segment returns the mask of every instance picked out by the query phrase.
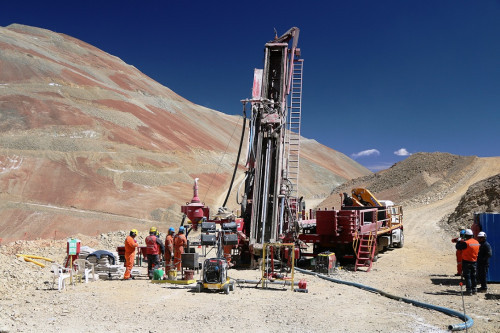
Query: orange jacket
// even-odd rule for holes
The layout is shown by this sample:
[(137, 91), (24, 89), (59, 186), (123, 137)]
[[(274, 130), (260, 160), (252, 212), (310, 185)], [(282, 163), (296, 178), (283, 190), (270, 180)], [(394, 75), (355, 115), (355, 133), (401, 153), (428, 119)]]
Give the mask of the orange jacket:
[(179, 234), (175, 237), (174, 242), (174, 247), (176, 252), (178, 252), (183, 253), (184, 249), (187, 245), (187, 240), (185, 235), (183, 234)]
[(165, 242), (165, 253), (173, 253), (174, 247), (174, 238), (172, 234), (168, 234), (166, 237)]
[(134, 253), (136, 248), (138, 247), (138, 244), (132, 236), (128, 236), (125, 241), (125, 256), (128, 256)]
[(462, 250), (462, 259), (468, 261), (472, 262), (476, 262), (477, 260), (480, 245), (478, 241), (473, 238), (471, 238), (464, 242), (468, 245), (467, 246), (466, 248)]

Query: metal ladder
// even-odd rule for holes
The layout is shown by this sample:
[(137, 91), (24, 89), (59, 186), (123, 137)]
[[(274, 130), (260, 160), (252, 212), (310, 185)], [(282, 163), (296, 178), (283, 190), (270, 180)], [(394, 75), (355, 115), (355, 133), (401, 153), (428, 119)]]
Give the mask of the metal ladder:
[(288, 152), (287, 176), (291, 183), (290, 196), (298, 198), (299, 172), (300, 137), (302, 89), (303, 59), (299, 59), (294, 61), (294, 64), (292, 74), (291, 86), (288, 104), (288, 116), (286, 136), (285, 141)]
[(376, 242), (376, 238), (373, 231), (366, 234), (362, 234), (359, 238), (359, 245), (356, 258), (355, 267), (355, 271), (357, 271), (358, 267), (367, 267), (366, 273), (371, 270), (373, 259), (375, 254)]

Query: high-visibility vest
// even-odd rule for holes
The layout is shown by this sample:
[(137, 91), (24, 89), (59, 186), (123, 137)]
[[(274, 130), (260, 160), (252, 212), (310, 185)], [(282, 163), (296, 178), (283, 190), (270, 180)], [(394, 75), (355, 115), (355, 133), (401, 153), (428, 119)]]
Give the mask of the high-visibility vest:
[(148, 235), (145, 240), (147, 247), (146, 253), (149, 254), (159, 254), (159, 248), (156, 240), (156, 236), (152, 235)]
[(476, 262), (477, 260), (478, 255), (480, 246), (479, 242), (473, 238), (468, 239), (464, 242), (467, 244), (467, 248), (463, 250), (462, 251), (462, 260), (464, 260), (472, 262)]

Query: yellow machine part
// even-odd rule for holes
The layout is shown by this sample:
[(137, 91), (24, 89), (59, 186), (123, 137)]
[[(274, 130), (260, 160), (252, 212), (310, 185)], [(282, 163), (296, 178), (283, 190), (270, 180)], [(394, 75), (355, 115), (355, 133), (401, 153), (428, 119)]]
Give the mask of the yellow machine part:
[(213, 284), (209, 283), (203, 283), (203, 287), (206, 289), (215, 290), (222, 290), (224, 286), (230, 282), (230, 279), (227, 279), (226, 282), (222, 283), (217, 283)]
[(362, 206), (367, 206), (378, 207), (383, 206), (369, 190), (364, 188), (353, 188), (352, 191), (353, 199), (356, 199), (361, 205)]
[(187, 285), (196, 283), (196, 280), (151, 280), (151, 283), (156, 284), (161, 284), (165, 283), (174, 284)]

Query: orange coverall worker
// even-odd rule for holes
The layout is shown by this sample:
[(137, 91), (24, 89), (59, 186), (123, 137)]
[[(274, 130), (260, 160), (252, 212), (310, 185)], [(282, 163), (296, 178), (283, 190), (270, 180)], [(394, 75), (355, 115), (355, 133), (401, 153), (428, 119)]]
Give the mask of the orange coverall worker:
[(183, 252), (184, 254), (184, 248), (187, 247), (187, 240), (185, 235), (183, 234), (179, 234), (175, 237), (174, 242), (174, 264), (178, 272), (179, 271), (181, 270), (181, 263), (182, 261), (181, 256)]
[[(459, 276), (463, 275), (462, 274), (462, 250), (458, 250), (457, 248), (456, 253), (457, 267), (457, 271), (456, 275)], [(453, 238), (451, 242), (456, 243), (462, 240), (461, 237), (456, 237), (458, 238)]]
[(174, 252), (174, 235), (169, 233), (166, 237), (165, 242), (165, 254), (164, 252), (165, 260), (165, 264), (166, 272), (170, 271), (172, 268), (172, 255)]
[(130, 278), (131, 271), (133, 267), (134, 262), (136, 253), (135, 251), (138, 246), (138, 245), (137, 241), (130, 235), (126, 238), (125, 243), (125, 250), (126, 270), (124, 276), (124, 280), (126, 280)]
[(224, 258), (225, 258), (228, 265), (228, 267), (232, 267), (233, 265), (231, 262), (231, 252), (234, 245), (225, 245), (223, 246)]

